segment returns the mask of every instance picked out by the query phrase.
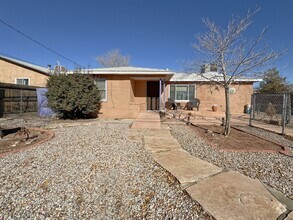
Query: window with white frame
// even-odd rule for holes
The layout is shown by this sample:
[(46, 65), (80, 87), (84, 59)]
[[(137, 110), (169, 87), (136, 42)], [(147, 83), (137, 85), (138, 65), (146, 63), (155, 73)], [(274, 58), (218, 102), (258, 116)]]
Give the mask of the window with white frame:
[(101, 101), (106, 101), (107, 99), (107, 81), (105, 79), (97, 78), (96, 80), (95, 78), (95, 83), (98, 89)]
[(177, 101), (187, 101), (192, 100), (196, 97), (195, 92), (195, 85), (193, 84), (171, 84), (170, 87), (170, 98)]
[(16, 78), (15, 81), (16, 84), (21, 85), (29, 85), (29, 78)]

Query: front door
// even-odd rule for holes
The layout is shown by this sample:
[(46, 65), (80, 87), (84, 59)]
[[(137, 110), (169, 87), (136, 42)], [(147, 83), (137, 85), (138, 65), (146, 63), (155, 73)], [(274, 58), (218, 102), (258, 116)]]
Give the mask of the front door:
[(159, 82), (157, 81), (148, 81), (147, 84), (147, 110), (159, 110)]

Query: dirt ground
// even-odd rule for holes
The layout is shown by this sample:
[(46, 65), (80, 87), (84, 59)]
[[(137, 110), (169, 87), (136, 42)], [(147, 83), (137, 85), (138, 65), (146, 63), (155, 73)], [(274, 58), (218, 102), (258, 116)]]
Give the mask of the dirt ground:
[(28, 129), (28, 137), (25, 132), (21, 131), (5, 135), (1, 140), (0, 138), (0, 154), (1, 154), (17, 150), (24, 148), (41, 141), (47, 138), (48, 134), (42, 131), (32, 130), (34, 129)]
[(228, 150), (244, 150), (255, 151), (270, 150), (277, 151), (284, 150), (282, 146), (276, 144), (271, 142), (255, 136), (242, 131), (237, 130), (231, 127), (231, 132), (229, 137), (225, 137), (225, 136), (221, 134), (223, 130), (223, 127), (218, 125), (200, 125), (198, 126), (192, 126), (192, 128), (196, 134), (204, 139), (213, 146), (223, 150), (227, 149)]

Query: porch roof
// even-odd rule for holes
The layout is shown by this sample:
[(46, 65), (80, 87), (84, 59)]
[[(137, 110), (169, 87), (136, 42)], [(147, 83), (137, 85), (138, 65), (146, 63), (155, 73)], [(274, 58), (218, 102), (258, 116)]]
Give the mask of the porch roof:
[[(167, 75), (171, 76), (175, 74), (175, 73), (167, 69), (156, 69), (150, 68), (136, 67), (129, 66), (125, 67), (118, 67), (104, 68), (88, 69), (82, 70), (82, 73), (89, 74), (97, 74), (101, 75), (106, 74), (125, 75), (145, 75), (143, 76), (150, 75)], [(70, 72), (73, 73), (73, 71)]]

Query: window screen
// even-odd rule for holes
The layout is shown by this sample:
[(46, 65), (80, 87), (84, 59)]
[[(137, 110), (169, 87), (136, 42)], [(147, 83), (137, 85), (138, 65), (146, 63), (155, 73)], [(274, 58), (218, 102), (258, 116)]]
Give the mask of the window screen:
[(106, 95), (107, 90), (106, 85), (106, 83), (107, 85), (106, 80), (102, 79), (96, 79), (95, 81), (97, 88), (98, 88), (101, 100), (104, 101), (107, 99), (107, 93)]

